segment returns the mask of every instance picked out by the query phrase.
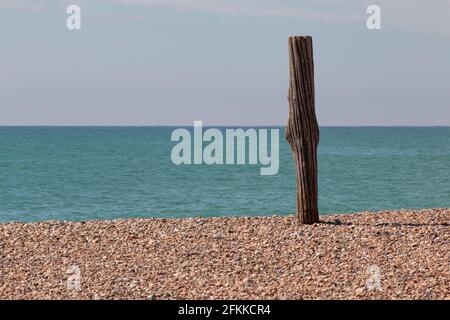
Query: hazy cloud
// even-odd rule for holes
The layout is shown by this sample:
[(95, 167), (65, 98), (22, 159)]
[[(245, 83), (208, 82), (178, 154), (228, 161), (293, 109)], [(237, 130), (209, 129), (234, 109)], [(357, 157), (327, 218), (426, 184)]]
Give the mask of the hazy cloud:
[[(323, 1), (309, 1), (269, 0), (113, 0), (121, 3), (162, 7), (169, 7), (177, 10), (192, 11), (199, 11), (232, 15), (247, 16), (274, 17), (293, 17), (325, 21), (349, 21), (360, 20), (363, 13), (348, 12), (341, 6), (336, 10), (336, 4), (329, 5), (329, 8), (320, 8)], [(316, 3), (320, 4), (317, 7)]]
[(34, 10), (38, 8), (42, 1), (17, 0), (1, 0), (0, 3), (0, 10)]
[(450, 36), (450, 0), (434, 0), (432, 4), (426, 0), (342, 0), (338, 1), (332, 0), (229, 0), (113, 0), (125, 4), (129, 4), (171, 8), (176, 10), (209, 12), (229, 15), (271, 17), (299, 18), (327, 22), (359, 22), (366, 19), (365, 9), (370, 5), (375, 4), (381, 7), (382, 19), (388, 25), (403, 29), (409, 29), (440, 34)]
[(360, 22), (366, 19), (366, 8), (370, 5), (374, 4), (381, 7), (383, 25), (387, 25), (403, 29), (409, 29), (440, 34), (450, 36), (450, 0), (433, 0), (432, 4), (427, 0), (291, 0), (91, 0), (87, 1), (81, 0), (0, 0), (0, 10), (27, 10), (41, 8), (51, 4), (59, 6), (71, 4), (92, 5), (96, 4), (101, 5), (99, 14), (108, 14), (108, 6), (113, 2), (132, 6), (141, 6), (170, 9), (189, 12), (201, 12), (239, 16), (296, 18), (333, 23), (342, 22)]

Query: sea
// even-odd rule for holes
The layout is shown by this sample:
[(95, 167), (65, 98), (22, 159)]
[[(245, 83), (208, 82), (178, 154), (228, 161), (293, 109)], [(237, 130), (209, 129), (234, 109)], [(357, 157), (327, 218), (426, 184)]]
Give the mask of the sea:
[[(100, 219), (151, 218), (290, 215), (296, 211), (296, 186), (295, 169), (290, 147), (284, 137), (284, 128), (279, 126), (279, 172), (274, 175), (260, 175), (260, 165), (175, 165), (171, 159), (171, 152), (176, 142), (171, 142), (171, 134), (177, 128), (164, 126), (142, 127), (0, 127), (0, 223), (15, 221), (30, 222), (52, 220), (67, 220), (74, 221)], [(450, 207), (450, 127), (321, 127), (318, 152), (319, 208), (321, 215), (356, 212), (370, 210), (387, 210), (409, 208)]]

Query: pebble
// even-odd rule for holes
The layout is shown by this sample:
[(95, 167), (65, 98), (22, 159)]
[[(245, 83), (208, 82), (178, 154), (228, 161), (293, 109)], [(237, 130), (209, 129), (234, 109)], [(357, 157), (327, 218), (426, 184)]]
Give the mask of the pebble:
[(0, 299), (162, 299), (450, 299), (450, 209), (431, 209), (387, 211), (321, 216), (321, 222), (312, 227), (307, 225), (297, 225), (294, 216), (193, 218), (187, 219), (123, 219), (108, 221), (18, 223), (0, 224)]

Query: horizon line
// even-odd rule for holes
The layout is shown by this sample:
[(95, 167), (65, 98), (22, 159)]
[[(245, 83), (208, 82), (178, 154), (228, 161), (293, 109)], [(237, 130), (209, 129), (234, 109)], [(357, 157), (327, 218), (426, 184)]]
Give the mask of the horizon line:
[[(66, 125), (66, 124), (59, 125), (49, 124), (30, 124), (8, 125), (0, 124), (0, 127), (66, 127), (193, 127), (193, 124), (157, 124), (139, 125), (127, 124), (123, 125), (115, 124), (107, 125), (95, 124), (91, 125), (75, 124)], [(440, 124), (432, 125), (428, 124), (394, 125), (382, 125), (384, 124), (376, 125), (368, 125), (364, 124), (358, 125), (320, 125), (319, 123), (319, 127), (450, 127), (450, 124)], [(203, 125), (203, 127), (284, 127), (287, 125), (282, 125), (266, 124), (268, 125), (260, 124), (256, 125), (244, 124), (221, 124), (217, 125), (213, 124)]]

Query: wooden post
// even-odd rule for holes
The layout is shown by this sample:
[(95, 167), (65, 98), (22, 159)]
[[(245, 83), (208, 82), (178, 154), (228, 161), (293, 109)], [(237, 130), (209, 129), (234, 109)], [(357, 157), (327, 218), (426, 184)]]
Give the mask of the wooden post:
[(315, 113), (314, 65), (313, 60), (313, 53), (312, 38), (308, 36), (289, 37), (288, 43), (289, 53), (290, 79), (288, 94), (289, 108), (289, 114), (286, 129), (286, 138), (291, 146), (292, 152), (296, 167), (297, 185), (297, 218), (299, 223), (304, 224), (312, 224), (319, 221), (318, 206), (317, 159), (317, 147), (319, 140), (319, 129)]

